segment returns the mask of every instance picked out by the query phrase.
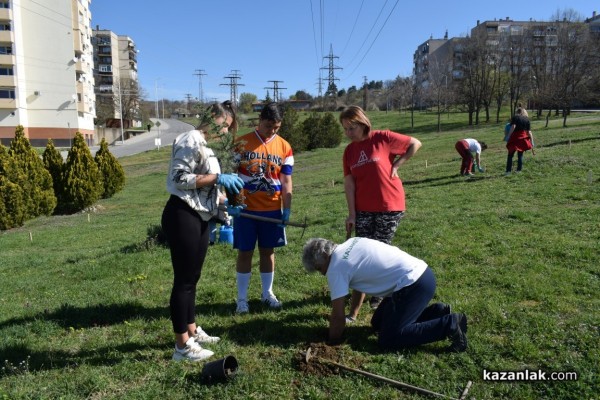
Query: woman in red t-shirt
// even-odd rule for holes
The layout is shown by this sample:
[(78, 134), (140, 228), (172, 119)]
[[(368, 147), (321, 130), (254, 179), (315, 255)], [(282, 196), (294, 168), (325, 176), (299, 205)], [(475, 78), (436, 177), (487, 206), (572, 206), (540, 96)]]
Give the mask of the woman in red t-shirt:
[[(346, 220), (346, 230), (349, 237), (354, 229), (357, 236), (369, 238), (390, 244), (405, 210), (405, 197), (402, 182), (397, 172), (398, 168), (414, 155), (421, 146), (421, 142), (415, 138), (387, 130), (372, 130), (370, 121), (363, 110), (357, 106), (349, 106), (341, 112), (339, 119), (344, 129), (345, 134), (352, 142), (346, 146), (343, 157), (344, 184), (348, 210), (348, 216)], [(354, 292), (349, 320), (355, 319), (364, 297), (362, 293)], [(371, 307), (376, 308), (382, 300), (378, 298), (371, 298)]]

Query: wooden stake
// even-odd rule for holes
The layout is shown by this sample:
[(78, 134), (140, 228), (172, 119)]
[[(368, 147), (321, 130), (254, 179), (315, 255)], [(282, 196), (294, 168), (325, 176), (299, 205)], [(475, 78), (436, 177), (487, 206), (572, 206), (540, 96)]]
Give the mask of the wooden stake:
[(87, 217), (88, 224), (90, 221), (90, 215), (88, 212)]
[(426, 159), (425, 162), (425, 168), (428, 168), (428, 163)]
[(31, 243), (33, 241), (32, 232), (29, 232), (29, 236)]

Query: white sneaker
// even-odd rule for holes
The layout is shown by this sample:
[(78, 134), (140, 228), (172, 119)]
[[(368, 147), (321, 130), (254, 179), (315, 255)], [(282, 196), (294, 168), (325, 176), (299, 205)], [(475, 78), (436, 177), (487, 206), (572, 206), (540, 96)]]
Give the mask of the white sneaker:
[(280, 309), (282, 306), (282, 302), (279, 301), (274, 294), (268, 294), (267, 296), (263, 295), (261, 297), (261, 301), (265, 304), (274, 309)]
[(207, 359), (211, 357), (215, 353), (207, 349), (203, 349), (200, 345), (196, 343), (193, 337), (188, 339), (184, 348), (180, 350), (175, 344), (175, 351), (172, 358), (173, 360), (178, 361), (186, 360), (193, 361), (199, 361)]
[(238, 314), (244, 314), (249, 312), (249, 306), (247, 300), (243, 299), (238, 299), (237, 303), (236, 312)]
[(220, 337), (212, 336), (208, 335), (201, 327), (197, 326), (195, 334), (193, 337), (196, 343), (200, 344), (213, 343), (217, 343), (220, 339)]

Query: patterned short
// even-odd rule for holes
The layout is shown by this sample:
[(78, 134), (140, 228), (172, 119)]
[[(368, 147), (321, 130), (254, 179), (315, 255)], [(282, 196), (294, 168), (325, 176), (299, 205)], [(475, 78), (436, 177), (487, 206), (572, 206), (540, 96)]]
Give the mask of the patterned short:
[(387, 212), (364, 212), (358, 211), (356, 218), (356, 226), (355, 228), (356, 236), (369, 238), (377, 240), (390, 245), (399, 224), (405, 213), (403, 211)]

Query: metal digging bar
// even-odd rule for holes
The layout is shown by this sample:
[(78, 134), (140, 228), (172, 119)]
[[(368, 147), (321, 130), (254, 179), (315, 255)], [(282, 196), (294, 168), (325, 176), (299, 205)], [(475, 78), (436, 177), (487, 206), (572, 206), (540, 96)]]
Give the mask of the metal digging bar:
[[(390, 384), (394, 386), (412, 390), (424, 394), (449, 399), (455, 399), (452, 397), (408, 384), (404, 383), (371, 373), (350, 367), (344, 365), (330, 360), (317, 357), (312, 354), (311, 348), (308, 348), (306, 352), (302, 352), (305, 362), (308, 363), (311, 359), (319, 362), (328, 364), (372, 378)], [(466, 386), (459, 400), (464, 400), (473, 382), (469, 381)]]
[(267, 217), (251, 214), (241, 212), (240, 217), (252, 219), (260, 221), (269, 222), (279, 224), (283, 224), (287, 226), (290, 226), (303, 228), (303, 231), (301, 237), (302, 238), (304, 234), (306, 227), (307, 229), (306, 216), (303, 223), (288, 221), (287, 222), (280, 219)]

